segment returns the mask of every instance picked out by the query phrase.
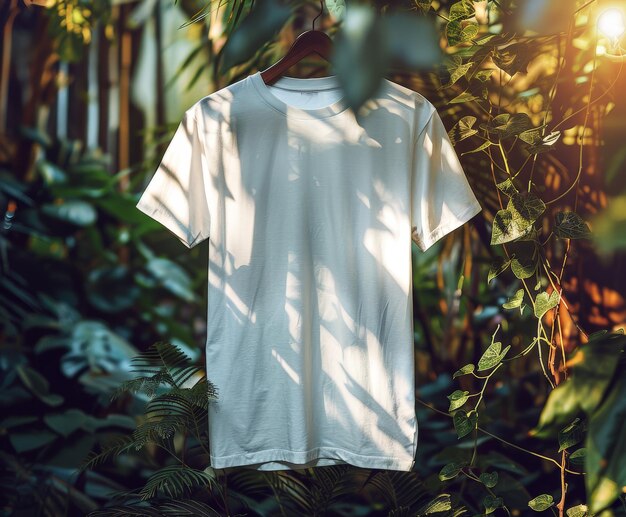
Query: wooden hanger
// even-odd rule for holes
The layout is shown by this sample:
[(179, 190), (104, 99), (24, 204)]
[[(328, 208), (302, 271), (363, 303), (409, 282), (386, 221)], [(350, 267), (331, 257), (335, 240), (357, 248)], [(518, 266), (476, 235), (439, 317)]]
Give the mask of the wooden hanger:
[(314, 29), (315, 20), (323, 14), (323, 0), (320, 0), (321, 11), (313, 20), (311, 29), (300, 34), (284, 56), (278, 61), (260, 73), (261, 77), (266, 84), (271, 84), (287, 71), (292, 66), (310, 54), (315, 53), (330, 62), (330, 55), (333, 47), (333, 43), (330, 37), (324, 32)]

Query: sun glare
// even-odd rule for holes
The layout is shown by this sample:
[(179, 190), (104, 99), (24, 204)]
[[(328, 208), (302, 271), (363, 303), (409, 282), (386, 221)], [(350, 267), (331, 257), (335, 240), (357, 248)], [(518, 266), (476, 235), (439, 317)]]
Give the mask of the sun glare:
[(611, 8), (604, 11), (598, 18), (598, 26), (600, 31), (606, 36), (613, 39), (619, 38), (625, 31), (625, 26), (623, 13), (618, 8)]

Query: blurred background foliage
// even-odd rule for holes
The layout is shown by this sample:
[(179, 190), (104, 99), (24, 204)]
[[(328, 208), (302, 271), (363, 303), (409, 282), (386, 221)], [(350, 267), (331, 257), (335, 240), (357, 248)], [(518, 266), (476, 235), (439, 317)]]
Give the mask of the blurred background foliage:
[(414, 246), (414, 305), (419, 444), (414, 472), (370, 471), (345, 465), (293, 471), (214, 470), (209, 467), (206, 407), (217, 394), (203, 371), (206, 305), (206, 246), (184, 249), (166, 230), (134, 208), (140, 192), (150, 178), (184, 110), (200, 98), (277, 61), (320, 10), (315, 2), (264, 0), (222, 3), (194, 0), (6, 0), (0, 8), (3, 31), (0, 85), (0, 386), (0, 492), (3, 515), (386, 515), (529, 515), (545, 512), (573, 517), (626, 514), (626, 402), (625, 337), (626, 162), (623, 57), (624, 3), (595, 0), (483, 0), (350, 3), (328, 0), (316, 25), (336, 41), (332, 66), (312, 56), (291, 68), (287, 76), (337, 75), (356, 114), (384, 76), (421, 93), (438, 108), (484, 211), (423, 254)]

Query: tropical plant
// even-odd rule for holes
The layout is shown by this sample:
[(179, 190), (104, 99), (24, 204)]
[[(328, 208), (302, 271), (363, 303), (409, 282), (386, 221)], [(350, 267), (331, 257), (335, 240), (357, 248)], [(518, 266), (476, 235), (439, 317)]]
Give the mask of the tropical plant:
[[(423, 254), (413, 251), (420, 443), (414, 473), (367, 472), (342, 465), (289, 472), (213, 471), (209, 466), (206, 407), (214, 393), (202, 370), (192, 325), (179, 324), (207, 314), (195, 293), (207, 282), (201, 247), (182, 254), (165, 230), (135, 209), (137, 183), (155, 164), (110, 174), (102, 158), (83, 151), (79, 142), (53, 138), (34, 128), (22, 128), (16, 149), (38, 149), (35, 167), (19, 159), (0, 168), (0, 204), (5, 216), (0, 232), (0, 291), (2, 443), (0, 488), (6, 513), (29, 515), (214, 515), (235, 514), (444, 515), (505, 513), (528, 516), (543, 510), (571, 517), (616, 514), (625, 509), (624, 342), (618, 311), (597, 301), (589, 311), (577, 299), (582, 288), (605, 293), (603, 300), (619, 295), (619, 278), (596, 258), (595, 249), (614, 250), (624, 246), (620, 198), (606, 209), (605, 220), (590, 217), (608, 188), (586, 170), (599, 172), (600, 122), (615, 106), (623, 61), (609, 61), (595, 49), (614, 45), (594, 30), (599, 1), (419, 1), (409, 6), (326, 3), (334, 22), (327, 31), (336, 36), (336, 72), (356, 112), (385, 75), (419, 71), (405, 82), (436, 104), (484, 210), (476, 220)], [(280, 4), (260, 0), (226, 4), (223, 14), (208, 18), (212, 5), (185, 6), (202, 31), (183, 68), (206, 49), (211, 63), (198, 67), (192, 81), (211, 75), (215, 87), (276, 61), (284, 51), (274, 38), (295, 10)], [(94, 26), (96, 10), (108, 25), (108, 3), (51, 2), (47, 26), (65, 60), (78, 60)], [(607, 174), (617, 186), (619, 155)], [(83, 455), (94, 446), (97, 450), (79, 471)], [(439, 34), (446, 43), (442, 59), (436, 39)], [(69, 25), (61, 23), (72, 9), (77, 13)], [(221, 34), (213, 40), (215, 22), (222, 22)]]

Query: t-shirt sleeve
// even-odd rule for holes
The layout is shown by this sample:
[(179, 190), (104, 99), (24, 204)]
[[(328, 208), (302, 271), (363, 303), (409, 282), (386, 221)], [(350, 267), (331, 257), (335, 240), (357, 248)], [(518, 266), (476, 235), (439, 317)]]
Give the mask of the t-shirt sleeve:
[(415, 138), (413, 147), (411, 177), (411, 223), (415, 240), (421, 250), (425, 251), (441, 238), (462, 225), (482, 210), (480, 205), (470, 185), (450, 140), (444, 125), (435, 108), (425, 125)]
[(140, 210), (169, 229), (186, 247), (192, 248), (209, 237), (210, 219), (206, 188), (208, 177), (201, 138), (194, 112), (192, 109), (186, 111), (171, 140), (156, 171), (135, 206)]

